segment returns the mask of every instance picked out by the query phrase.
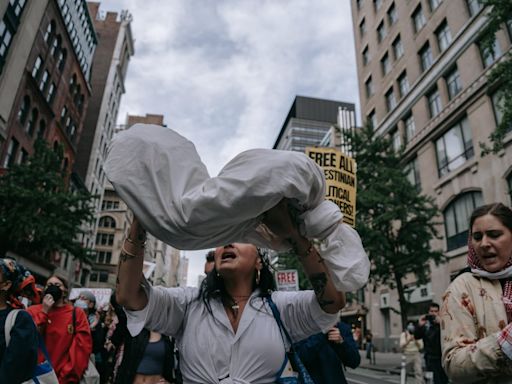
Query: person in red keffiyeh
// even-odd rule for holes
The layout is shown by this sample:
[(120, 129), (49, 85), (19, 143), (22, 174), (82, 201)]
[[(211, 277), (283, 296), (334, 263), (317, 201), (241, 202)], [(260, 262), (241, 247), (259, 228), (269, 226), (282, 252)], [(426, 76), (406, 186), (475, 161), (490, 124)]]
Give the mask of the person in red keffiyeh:
[(471, 271), (460, 275), (449, 286), (444, 296), (441, 311), (441, 330), (444, 369), (453, 383), (512, 383), (512, 210), (501, 203), (495, 203), (476, 208), (470, 217), (468, 248), (468, 264)]

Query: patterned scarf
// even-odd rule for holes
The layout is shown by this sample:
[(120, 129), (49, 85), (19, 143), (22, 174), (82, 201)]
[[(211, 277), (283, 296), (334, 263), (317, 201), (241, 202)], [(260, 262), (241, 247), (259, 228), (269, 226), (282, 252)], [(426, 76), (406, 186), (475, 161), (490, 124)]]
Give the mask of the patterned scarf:
[(470, 231), (468, 242), (468, 264), (471, 268), (472, 272), (486, 278), (493, 280), (499, 280), (506, 279), (503, 289), (502, 301), (503, 301), (509, 322), (512, 320), (512, 258), (509, 259), (503, 270), (496, 272), (489, 272), (484, 269), (483, 268), (472, 243), (472, 236)]

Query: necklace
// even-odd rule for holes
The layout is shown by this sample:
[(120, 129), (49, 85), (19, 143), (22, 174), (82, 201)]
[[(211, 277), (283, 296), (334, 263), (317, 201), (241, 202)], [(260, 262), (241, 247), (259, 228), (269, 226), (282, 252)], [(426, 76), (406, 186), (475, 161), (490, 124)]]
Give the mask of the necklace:
[(236, 318), (238, 317), (238, 313), (240, 308), (239, 302), (240, 303), (247, 301), (249, 299), (250, 295), (246, 295), (248, 296), (232, 296), (233, 303), (230, 306), (234, 316)]

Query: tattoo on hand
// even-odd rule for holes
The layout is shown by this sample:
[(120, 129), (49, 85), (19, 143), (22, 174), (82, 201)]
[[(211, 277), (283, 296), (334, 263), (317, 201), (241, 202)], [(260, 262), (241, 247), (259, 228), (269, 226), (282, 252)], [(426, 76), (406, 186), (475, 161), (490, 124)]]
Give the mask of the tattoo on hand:
[(321, 308), (325, 308), (325, 307), (334, 303), (334, 300), (325, 299), (324, 297), (325, 293), (325, 289), (327, 284), (327, 276), (325, 272), (318, 273), (312, 274), (309, 278), (314, 290), (316, 296)]

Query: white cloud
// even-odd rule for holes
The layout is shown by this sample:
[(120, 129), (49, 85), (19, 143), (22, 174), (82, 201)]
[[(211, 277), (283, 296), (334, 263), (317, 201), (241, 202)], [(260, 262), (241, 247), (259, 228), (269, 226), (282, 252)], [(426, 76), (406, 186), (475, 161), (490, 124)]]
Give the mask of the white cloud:
[[(126, 82), (126, 93), (123, 98), (119, 117), (121, 124), (127, 114), (157, 113), (165, 115), (165, 122), (193, 142), (212, 175), (216, 174), (229, 159), (247, 148), (272, 147), (295, 96), (302, 95), (358, 103), (358, 93), (353, 43), (350, 1), (336, 0), (245, 0), (241, 1), (175, 0), (104, 0), (101, 8), (106, 11), (119, 11), (127, 8), (133, 15), (132, 29), (135, 40), (135, 55), (130, 62)], [(193, 285), (202, 271), (203, 257), (190, 257), (189, 280)]]

